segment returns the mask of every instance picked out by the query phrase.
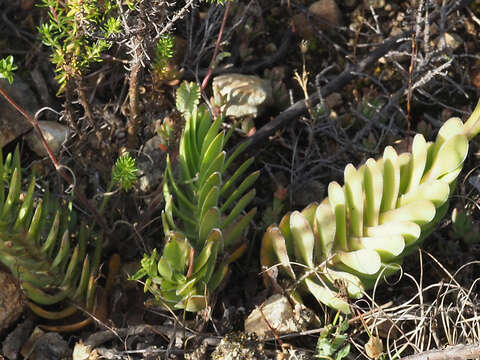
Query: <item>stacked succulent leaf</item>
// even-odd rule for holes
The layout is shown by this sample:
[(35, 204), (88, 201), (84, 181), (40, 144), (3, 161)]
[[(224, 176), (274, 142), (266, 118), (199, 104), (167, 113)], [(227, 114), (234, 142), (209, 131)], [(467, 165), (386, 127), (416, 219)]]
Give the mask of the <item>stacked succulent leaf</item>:
[(61, 201), (48, 194), (40, 198), (35, 193), (35, 177), (31, 179), (26, 192), (21, 191), (22, 184), (19, 152), (17, 148), (14, 155), (8, 154), (4, 161), (0, 151), (0, 262), (7, 266), (18, 279), (28, 298), (28, 305), (37, 315), (49, 319), (62, 319), (74, 314), (79, 306), (92, 311), (95, 295), (95, 280), (100, 259), (101, 244), (100, 239), (96, 242), (93, 257), (87, 253), (89, 233), (86, 227), (82, 226), (80, 231), (71, 236), (77, 227), (74, 213)]
[(204, 105), (198, 105), (200, 96), (199, 87), (193, 83), (182, 83), (177, 92), (177, 108), (185, 117), (185, 127), (180, 140), (177, 175), (168, 157), (164, 181), (165, 210), (162, 215), (165, 237), (165, 243), (161, 257), (156, 251), (142, 260), (142, 267), (133, 278), (138, 279), (146, 277), (145, 288), (153, 293), (160, 304), (170, 307), (195, 312), (205, 307), (208, 303), (209, 296), (220, 284), (228, 272), (228, 265), (245, 250), (244, 233), (246, 228), (255, 213), (255, 208), (245, 214), (244, 210), (255, 196), (255, 189), (249, 190), (260, 173), (253, 172), (241, 181), (246, 170), (253, 162), (252, 158), (245, 161), (226, 178), (233, 162), (242, 149), (238, 149), (228, 158), (224, 148), (234, 129), (225, 134), (220, 128), (223, 120), (219, 117), (213, 121), (210, 113)]
[(311, 293), (321, 303), (349, 314), (350, 308), (345, 293), (354, 298), (361, 297), (365, 288), (373, 287), (378, 277), (388, 275), (399, 269), (404, 256), (417, 248), (447, 211), (449, 198), (468, 152), (469, 142), (480, 130), (480, 102), (465, 125), (459, 118), (451, 118), (441, 127), (435, 142), (427, 142), (421, 134), (417, 134), (413, 140), (412, 153), (397, 154), (393, 147), (388, 146), (379, 160), (369, 159), (358, 170), (351, 164), (347, 165), (344, 172), (344, 187), (333, 181), (328, 187), (328, 197), (320, 203), (312, 203), (301, 211), (294, 211), (284, 216), (278, 225), (273, 225), (268, 228), (262, 240), (261, 262), (264, 269), (279, 265), (285, 275), (290, 278), (294, 288)]

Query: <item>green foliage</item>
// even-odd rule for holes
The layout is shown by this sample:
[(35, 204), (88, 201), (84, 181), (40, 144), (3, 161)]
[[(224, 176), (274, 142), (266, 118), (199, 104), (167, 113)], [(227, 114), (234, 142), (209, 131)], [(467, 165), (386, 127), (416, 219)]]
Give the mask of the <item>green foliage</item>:
[[(35, 176), (31, 178), (26, 192), (22, 193), (22, 184), (19, 152), (17, 148), (14, 155), (8, 154), (4, 162), (0, 152), (0, 231), (0, 262), (9, 268), (18, 279), (28, 298), (28, 305), (37, 315), (49, 319), (60, 319), (71, 315), (77, 311), (78, 306), (84, 307), (87, 311), (92, 311), (95, 292), (95, 286), (101, 251), (101, 238), (97, 237), (93, 245), (95, 249), (90, 255), (87, 250), (89, 246), (90, 230), (84, 225), (78, 226), (75, 213), (71, 209), (73, 205), (48, 194), (40, 197), (35, 194)], [(55, 311), (44, 309), (55, 304)]]
[(163, 120), (161, 124), (157, 130), (157, 133), (160, 139), (161, 143), (161, 150), (166, 151), (173, 141), (175, 132), (174, 124), (171, 118), (167, 116)]
[(287, 192), (287, 189), (282, 186), (278, 186), (277, 190), (274, 193), (272, 206), (268, 206), (265, 211), (262, 218), (263, 223), (267, 225), (278, 222), (280, 218), (285, 204), (284, 203)]
[(454, 208), (451, 215), (453, 234), (454, 237), (463, 241), (468, 244), (480, 243), (480, 236), (479, 227), (476, 223), (473, 218), (472, 213), (464, 209), (458, 208)]
[(181, 137), (178, 161), (178, 171), (174, 171), (170, 158), (167, 156), (167, 167), (164, 178), (164, 190), (165, 206), (162, 216), (165, 235), (165, 245), (160, 258), (155, 251), (152, 255), (145, 255), (141, 268), (133, 278), (138, 279), (146, 277), (145, 290), (151, 292), (160, 304), (174, 308), (182, 308), (188, 311), (197, 311), (207, 306), (209, 296), (221, 283), (228, 271), (229, 264), (233, 261), (244, 251), (246, 244), (243, 240), (245, 229), (257, 210), (255, 208), (244, 215), (245, 209), (255, 196), (255, 190), (249, 190), (260, 173), (255, 172), (240, 181), (253, 159), (248, 159), (242, 164), (228, 178), (228, 170), (242, 149), (239, 149), (227, 158), (224, 148), (233, 130), (226, 134), (220, 130), (221, 117), (213, 121), (205, 105), (199, 105), (199, 87), (192, 83), (185, 83), (177, 90), (177, 108), (185, 116), (186, 125)]
[(153, 69), (159, 76), (163, 76), (168, 72), (167, 67), (168, 63), (174, 55), (174, 37), (170, 34), (166, 34), (159, 39), (157, 43), (156, 50), (156, 54), (153, 65)]
[(75, 0), (64, 2), (59, 2), (55, 0), (41, 0), (40, 6), (47, 8), (49, 13), (49, 21), (41, 25), (38, 29), (43, 43), (52, 49), (51, 61), (56, 67), (56, 79), (60, 85), (59, 93), (63, 91), (68, 81), (77, 78), (85, 72), (92, 63), (101, 61), (101, 54), (112, 45), (108, 38), (119, 33), (121, 26), (120, 18), (116, 14), (118, 9), (116, 1), (110, 0), (105, 1), (91, 0)]
[(6, 78), (11, 85), (13, 82), (13, 71), (17, 70), (19, 68), (14, 64), (14, 60), (13, 56), (10, 55), (5, 58), (1, 59), (0, 60), (0, 78)]
[(413, 140), (412, 153), (397, 154), (390, 145), (385, 149), (383, 157), (377, 160), (369, 159), (357, 169), (351, 164), (346, 165), (344, 187), (334, 181), (328, 185), (328, 197), (320, 203), (312, 203), (301, 211), (295, 211), (284, 216), (278, 225), (271, 225), (263, 236), (261, 251), (261, 262), (264, 269), (280, 264), (284, 275), (290, 278), (298, 289), (310, 293), (321, 303), (345, 313), (351, 312), (347, 297), (358, 298), (362, 296), (365, 289), (374, 286), (378, 278), (392, 274), (400, 268), (404, 256), (417, 249), (446, 213), (449, 203), (449, 198), (468, 152), (468, 141), (480, 131), (480, 101), (465, 125), (459, 118), (451, 118), (440, 129), (435, 142), (427, 142), (421, 134), (417, 134)]
[(223, 7), (227, 1), (231, 1), (229, 0), (204, 0), (207, 2), (214, 4), (222, 5)]
[(194, 110), (198, 107), (200, 96), (200, 90), (199, 86), (195, 83), (191, 82), (183, 82), (177, 90), (176, 105), (177, 110), (186, 116), (191, 116)]
[(118, 185), (121, 189), (125, 191), (129, 191), (136, 181), (138, 177), (137, 174), (136, 160), (128, 153), (124, 154), (124, 155), (117, 159), (112, 172), (112, 179), (114, 183)]
[[(347, 340), (347, 336), (346, 333), (349, 327), (348, 320), (338, 316), (338, 313), (337, 316), (332, 324), (327, 325), (321, 333), (317, 342), (316, 351), (314, 358), (321, 359), (331, 359), (340, 360), (348, 356), (350, 349), (350, 343), (345, 344)], [(337, 321), (339, 321), (338, 327), (336, 325)]]

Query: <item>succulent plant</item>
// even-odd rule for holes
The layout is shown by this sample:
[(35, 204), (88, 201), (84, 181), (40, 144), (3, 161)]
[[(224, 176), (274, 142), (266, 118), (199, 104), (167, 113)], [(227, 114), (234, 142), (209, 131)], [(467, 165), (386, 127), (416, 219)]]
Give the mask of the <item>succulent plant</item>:
[[(47, 193), (42, 197), (35, 195), (35, 176), (31, 178), (26, 192), (21, 192), (22, 182), (19, 152), (17, 148), (13, 156), (9, 153), (4, 160), (0, 150), (0, 262), (7, 266), (18, 279), (26, 295), (28, 305), (32, 311), (41, 317), (54, 320), (62, 319), (74, 314), (80, 307), (92, 312), (95, 298), (96, 279), (101, 251), (101, 238), (97, 238), (94, 243), (89, 245), (90, 233), (85, 225), (78, 226), (75, 214), (71, 209), (71, 205)], [(89, 254), (87, 249), (93, 245), (93, 254)]]
[(255, 196), (255, 189), (250, 189), (260, 172), (254, 172), (242, 179), (246, 171), (253, 161), (251, 157), (235, 169), (230, 177), (226, 175), (231, 169), (233, 162), (242, 150), (242, 146), (227, 157), (224, 147), (233, 132), (233, 128), (227, 133), (220, 131), (223, 118), (219, 117), (212, 121), (210, 113), (205, 105), (198, 105), (200, 96), (199, 87), (194, 83), (182, 83), (177, 92), (177, 108), (185, 118), (185, 127), (181, 135), (178, 158), (178, 172), (174, 171), (170, 157), (167, 157), (167, 165), (164, 177), (164, 190), (165, 206), (162, 216), (165, 238), (165, 242), (161, 256), (155, 251), (150, 255), (146, 255), (142, 261), (142, 268), (134, 275), (133, 279), (145, 278), (145, 289), (155, 294), (156, 302), (167, 307), (195, 312), (206, 306), (210, 295), (221, 283), (228, 271), (229, 264), (245, 250), (244, 231), (257, 210), (255, 208), (244, 214), (245, 209)]
[(328, 187), (328, 197), (320, 203), (312, 203), (301, 211), (294, 211), (285, 215), (278, 225), (270, 225), (264, 235), (261, 248), (261, 265), (266, 269), (278, 265), (285, 276), (291, 279), (293, 295), (298, 296), (297, 289), (310, 293), (321, 303), (345, 313), (351, 312), (346, 293), (353, 298), (361, 298), (365, 289), (373, 287), (379, 277), (390, 275), (400, 268), (403, 257), (417, 248), (447, 211), (451, 194), (468, 152), (469, 142), (480, 130), (480, 102), (465, 124), (458, 118), (451, 118), (440, 129), (435, 142), (427, 142), (421, 133), (413, 138), (412, 153), (398, 154), (392, 146), (386, 147), (382, 157), (377, 160), (369, 159), (357, 169), (351, 164), (347, 165), (344, 172), (344, 186), (332, 181)]

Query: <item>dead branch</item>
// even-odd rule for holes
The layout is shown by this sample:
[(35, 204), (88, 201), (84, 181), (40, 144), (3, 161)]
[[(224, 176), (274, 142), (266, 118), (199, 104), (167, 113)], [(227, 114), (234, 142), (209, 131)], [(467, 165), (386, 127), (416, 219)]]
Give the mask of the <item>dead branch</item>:
[(89, 336), (84, 343), (87, 346), (91, 346), (95, 348), (103, 344), (116, 338), (125, 338), (130, 336), (150, 334), (161, 334), (169, 338), (174, 338), (179, 337), (183, 339), (196, 335), (190, 331), (183, 328), (175, 328), (174, 326), (152, 325), (143, 324), (143, 325), (134, 326), (112, 330), (106, 330), (97, 332)]

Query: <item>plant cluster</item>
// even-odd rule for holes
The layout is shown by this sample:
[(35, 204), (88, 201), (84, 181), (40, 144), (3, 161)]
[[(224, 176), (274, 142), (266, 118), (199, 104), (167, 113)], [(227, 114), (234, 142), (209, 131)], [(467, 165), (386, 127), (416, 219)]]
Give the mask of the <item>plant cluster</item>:
[(137, 173), (136, 160), (127, 152), (126, 154), (118, 158), (113, 169), (112, 174), (112, 182), (118, 185), (122, 190), (126, 191), (130, 190), (137, 180)]
[(7, 80), (11, 85), (13, 82), (13, 71), (17, 70), (18, 68), (14, 63), (14, 61), (13, 56), (10, 55), (5, 58), (1, 59), (0, 60), (0, 78), (8, 79)]
[(142, 268), (134, 275), (132, 279), (145, 279), (145, 291), (150, 291), (160, 304), (175, 308), (182, 308), (188, 311), (198, 311), (208, 305), (209, 296), (220, 284), (227, 274), (230, 263), (240, 256), (245, 249), (244, 232), (256, 212), (256, 208), (243, 215), (242, 213), (255, 196), (255, 190), (250, 188), (259, 175), (258, 171), (252, 173), (240, 181), (248, 168), (253, 162), (251, 158), (242, 163), (229, 178), (228, 174), (234, 161), (242, 149), (240, 148), (227, 158), (224, 148), (233, 131), (233, 127), (228, 133), (220, 130), (222, 118), (213, 119), (205, 105), (199, 105), (200, 89), (196, 83), (184, 83), (177, 89), (177, 109), (185, 117), (185, 127), (180, 140), (178, 162), (178, 176), (176, 176), (169, 156), (167, 160), (167, 166), (164, 177), (164, 189), (165, 207), (162, 216), (165, 238), (165, 243), (161, 257), (155, 249), (151, 255), (146, 255), (142, 261)]
[(314, 358), (319, 359), (331, 359), (340, 360), (348, 356), (350, 352), (350, 345), (347, 341), (347, 337), (346, 332), (349, 326), (347, 318), (342, 318), (337, 312), (337, 315), (332, 323), (327, 325), (322, 332), (321, 332), (317, 342), (316, 351)]
[(157, 42), (156, 49), (156, 55), (153, 64), (153, 70), (156, 75), (160, 77), (167, 75), (166, 74), (168, 62), (173, 58), (174, 54), (174, 39), (171, 34), (167, 34), (159, 38)]
[(94, 235), (89, 227), (84, 224), (78, 224), (76, 214), (72, 209), (71, 202), (56, 197), (46, 192), (44, 196), (38, 196), (35, 192), (35, 175), (30, 179), (27, 191), (22, 193), (22, 179), (18, 147), (14, 154), (8, 154), (4, 161), (0, 150), (0, 260), (19, 280), (28, 298), (28, 305), (33, 312), (46, 319), (59, 320), (75, 314), (80, 307), (92, 313), (95, 299), (96, 281), (100, 262), (102, 239), (100, 235)]
[[(48, 9), (49, 21), (37, 27), (43, 43), (52, 49), (51, 61), (56, 67), (56, 79), (60, 85), (59, 94), (71, 80), (79, 80), (91, 64), (102, 61), (101, 54), (113, 44), (109, 40), (119, 33), (121, 29), (121, 22), (118, 12), (118, 6), (116, 1), (109, 0), (100, 2), (95, 0), (59, 2), (55, 0), (42, 0), (39, 5)], [(129, 6), (133, 6), (130, 1)]]
[(351, 164), (347, 165), (344, 173), (345, 183), (343, 187), (335, 181), (328, 185), (328, 197), (320, 203), (312, 203), (302, 210), (289, 213), (282, 218), (278, 225), (270, 225), (262, 239), (261, 258), (262, 266), (266, 269), (279, 264), (283, 272), (292, 281), (291, 292), (298, 297), (298, 290), (310, 293), (321, 303), (349, 314), (350, 306), (345, 294), (355, 299), (363, 296), (364, 290), (374, 286), (379, 277), (388, 276), (399, 269), (404, 256), (416, 249), (448, 210), (449, 198), (468, 152), (469, 142), (480, 130), (480, 102), (473, 113), (465, 124), (458, 118), (451, 118), (440, 129), (435, 142), (427, 142), (422, 134), (417, 134), (413, 140), (412, 153), (398, 154), (391, 145), (385, 149), (383, 157), (377, 160), (371, 159), (357, 169)]

